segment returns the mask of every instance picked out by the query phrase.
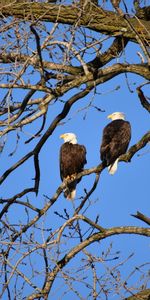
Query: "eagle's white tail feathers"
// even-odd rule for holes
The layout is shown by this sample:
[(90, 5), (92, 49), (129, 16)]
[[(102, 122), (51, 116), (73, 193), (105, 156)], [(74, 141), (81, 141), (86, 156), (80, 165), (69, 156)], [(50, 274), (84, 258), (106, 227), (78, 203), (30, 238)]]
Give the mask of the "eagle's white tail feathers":
[(115, 164), (113, 164), (109, 166), (108, 165), (108, 170), (110, 175), (114, 175), (117, 170), (118, 164), (118, 159), (113, 163)]
[(66, 187), (64, 190), (64, 197), (67, 198), (67, 199), (72, 201), (72, 199), (73, 201), (76, 195), (76, 189), (74, 188), (70, 189), (72, 190), (70, 191), (69, 187)]
[(76, 189), (72, 190), (69, 194), (68, 192), (67, 199), (72, 201), (72, 199), (73, 201), (76, 195)]
[[(67, 185), (64, 189), (64, 197), (71, 201), (74, 200), (74, 199), (76, 195), (76, 188), (77, 182), (75, 181)], [(73, 179), (69, 176), (68, 175), (65, 179), (64, 177), (64, 182), (67, 183), (68, 179)]]

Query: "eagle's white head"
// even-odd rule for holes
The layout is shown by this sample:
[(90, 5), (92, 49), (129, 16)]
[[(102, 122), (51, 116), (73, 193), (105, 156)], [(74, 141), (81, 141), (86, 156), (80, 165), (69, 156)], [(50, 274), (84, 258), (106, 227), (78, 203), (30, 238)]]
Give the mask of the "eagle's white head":
[(115, 112), (107, 116), (107, 118), (112, 120), (112, 121), (120, 119), (123, 120), (125, 120), (125, 114), (121, 112)]
[(65, 133), (61, 135), (60, 134), (60, 139), (61, 137), (64, 141), (64, 143), (68, 142), (72, 144), (77, 144), (77, 139), (75, 134), (73, 133)]

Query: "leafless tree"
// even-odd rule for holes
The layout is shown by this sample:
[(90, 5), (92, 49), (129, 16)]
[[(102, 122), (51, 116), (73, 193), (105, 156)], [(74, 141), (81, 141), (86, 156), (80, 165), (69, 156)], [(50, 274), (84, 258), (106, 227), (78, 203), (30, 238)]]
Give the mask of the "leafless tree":
[[(105, 167), (99, 163), (77, 175), (78, 178), (94, 174), (95, 178), (92, 188), (84, 191), (79, 204), (74, 209), (73, 213), (68, 212), (64, 207), (63, 213), (55, 210), (55, 205), (61, 196), (66, 183), (58, 184), (53, 196), (50, 186), (50, 194), (42, 197), (40, 193), (41, 163), (40, 155), (50, 137), (54, 136), (59, 125), (63, 126), (63, 121), (70, 117), (70, 111), (77, 103), (82, 110), (82, 100), (88, 95), (86, 109), (95, 109), (100, 112), (99, 106), (94, 105), (93, 99), (98, 95), (98, 87), (121, 74), (125, 74), (125, 83), (130, 87), (128, 80), (128, 72), (134, 76), (139, 75), (142, 79), (140, 85), (136, 85), (137, 98), (143, 111), (150, 112), (150, 105), (147, 91), (150, 81), (150, 8), (147, 1), (112, 1), (93, 1), (89, 0), (79, 1), (67, 1), (63, 0), (53, 1), (20, 1), (0, 0), (1, 19), (0, 82), (1, 95), (0, 110), (1, 141), (0, 145), (1, 157), (5, 157), (6, 153), (12, 157), (12, 164), (5, 163), (1, 173), (0, 182), (2, 189), (9, 190), (8, 179), (12, 180), (12, 190), (10, 198), (1, 196), (0, 202), (1, 206), (0, 216), (1, 224), (1, 256), (1, 299), (57, 299), (56, 291), (64, 300), (67, 294), (77, 299), (112, 299), (115, 295), (120, 299), (150, 299), (150, 290), (148, 286), (148, 274), (149, 263), (143, 260), (143, 264), (137, 267), (123, 279), (121, 268), (130, 262), (132, 254), (127, 255), (124, 259), (119, 252), (114, 251), (111, 243), (103, 250), (96, 252), (96, 245), (100, 249), (102, 241), (112, 236), (127, 235), (141, 235), (146, 238), (150, 236), (150, 218), (138, 211), (133, 217), (143, 222), (146, 226), (115, 226), (111, 228), (105, 228), (101, 226), (99, 216), (94, 219), (90, 218), (86, 214), (94, 204), (91, 197), (97, 187)], [(120, 162), (132, 163), (132, 159), (138, 151), (146, 146), (150, 140), (150, 131), (145, 130), (145, 134), (130, 147), (127, 153), (119, 158)], [(134, 56), (126, 56), (127, 47), (132, 47), (133, 43), (136, 49)], [(130, 278), (137, 277), (137, 286), (129, 285)], [(49, 214), (52, 209), (56, 224), (51, 224)], [(25, 175), (21, 173), (21, 169), (26, 163), (28, 167)], [(12, 147), (7, 147), (7, 142), (10, 138), (13, 143)], [(18, 161), (15, 153), (19, 153)], [(18, 192), (18, 183), (20, 188)]]

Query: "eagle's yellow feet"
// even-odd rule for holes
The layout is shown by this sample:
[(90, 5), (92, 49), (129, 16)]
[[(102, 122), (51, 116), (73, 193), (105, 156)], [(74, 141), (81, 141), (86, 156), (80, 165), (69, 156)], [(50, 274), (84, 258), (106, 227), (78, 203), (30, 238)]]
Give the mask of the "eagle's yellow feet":
[(76, 178), (77, 174), (75, 174), (77, 173), (73, 174), (70, 176), (70, 180), (72, 180)]
[(70, 180), (70, 176), (69, 175), (63, 179), (65, 180), (63, 181), (68, 182), (66, 181)]
[(74, 174), (69, 175), (65, 178), (64, 179), (66, 182), (70, 180), (75, 180), (75, 179), (77, 175), (76, 173)]

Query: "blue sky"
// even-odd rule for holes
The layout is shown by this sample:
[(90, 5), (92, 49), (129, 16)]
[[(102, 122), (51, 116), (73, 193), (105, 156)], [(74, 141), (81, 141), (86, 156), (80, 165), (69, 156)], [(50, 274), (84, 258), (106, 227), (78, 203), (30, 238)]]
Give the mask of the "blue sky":
[[(67, 132), (74, 132), (77, 136), (79, 144), (85, 144), (87, 151), (87, 163), (86, 168), (90, 168), (99, 164), (100, 160), (99, 150), (102, 136), (103, 128), (108, 124), (107, 115), (115, 111), (119, 111), (124, 112), (128, 121), (130, 121), (132, 129), (132, 137), (129, 147), (138, 142), (143, 135), (149, 130), (150, 124), (148, 112), (141, 105), (136, 92), (136, 87), (146, 81), (137, 75), (128, 74), (127, 76), (130, 87), (133, 92), (131, 93), (128, 88), (125, 75), (118, 76), (106, 83), (97, 87), (95, 93), (93, 91), (87, 96), (72, 107), (68, 116), (57, 127), (54, 132), (49, 138), (42, 149), (39, 156), (41, 172), (40, 186), (38, 198), (31, 194), (28, 195), (29, 202), (41, 209), (46, 201), (44, 194), (51, 198), (61, 183), (59, 172), (59, 150), (63, 142), (59, 138), (60, 134)], [(132, 159), (131, 163), (119, 163), (118, 172), (113, 176), (109, 176), (107, 169), (102, 172), (98, 186), (90, 198), (91, 204), (90, 208), (84, 212), (87, 217), (94, 221), (97, 215), (99, 215), (99, 224), (104, 227), (108, 228), (116, 226), (146, 226), (140, 221), (132, 217), (131, 214), (135, 214), (137, 210), (149, 216), (149, 174), (150, 154), (149, 144), (144, 149), (140, 150)], [(108, 248), (111, 242), (113, 245), (113, 252), (121, 251), (121, 260), (127, 258), (132, 252), (134, 255), (122, 269), (122, 275), (124, 279), (135, 267), (149, 261), (149, 256), (150, 246), (149, 239), (145, 237), (121, 235), (107, 239), (97, 245), (93, 243), (90, 247), (90, 251), (100, 255)], [(27, 126), (22, 131), (18, 131), (20, 137), (18, 147), (13, 156), (8, 155), (15, 149), (16, 143), (16, 133), (12, 132), (7, 136), (6, 145), (0, 157), (1, 170), (1, 174), (35, 146), (39, 140), (34, 139), (30, 144), (24, 144), (30, 134), (34, 134), (40, 126), (41, 122), (38, 119), (36, 122)], [(12, 173), (10, 174), (1, 187), (1, 197), (8, 198), (25, 188), (33, 185), (34, 172), (33, 157)], [(63, 224), (63, 220), (56, 216), (55, 211), (63, 215), (65, 208), (71, 217), (74, 212), (73, 204), (66, 200), (62, 193), (57, 201), (47, 213), (47, 215), (38, 222), (39, 226), (51, 227), (54, 229)], [(89, 191), (93, 184), (96, 175), (92, 175), (84, 177), (77, 187), (77, 197), (73, 203), (76, 208), (85, 194), (84, 189)], [(23, 208), (19, 205), (15, 205), (9, 209), (8, 215), (12, 224), (21, 222), (26, 224), (27, 218)], [(56, 115), (60, 113), (63, 107), (63, 103), (58, 101), (49, 107), (44, 133)], [(136, 57), (137, 46), (133, 43), (127, 47), (126, 56), (127, 61), (139, 62), (138, 56)], [(63, 292), (63, 282), (59, 278), (52, 288), (57, 300)], [(23, 99), (24, 92), (17, 90), (14, 93), (16, 100)], [(61, 97), (61, 100), (66, 101), (76, 90)], [(85, 108), (92, 99), (92, 104), (101, 109), (101, 112), (93, 107)], [(78, 261), (78, 256), (68, 266), (73, 268)], [(64, 247), (66, 250), (73, 246), (69, 242)], [(60, 299), (70, 299), (69, 293)], [(43, 237), (39, 234), (37, 238), (41, 243)], [(136, 276), (131, 279), (131, 284), (136, 282)], [(84, 296), (84, 288), (80, 286), (80, 291)], [(41, 97), (41, 93), (36, 92), (36, 97)], [(148, 87), (146, 87), (144, 92), (148, 94)], [(31, 212), (29, 217), (33, 217), (35, 214)], [(23, 201), (28, 201), (25, 196)], [(83, 231), (87, 226), (83, 225)], [(37, 264), (36, 257), (34, 257), (36, 265)], [(112, 299), (119, 299), (117, 296)], [(39, 269), (43, 265), (38, 265)], [(31, 272), (26, 268), (26, 272)], [(31, 292), (30, 289), (25, 292)], [(149, 269), (149, 265), (145, 268)]]

